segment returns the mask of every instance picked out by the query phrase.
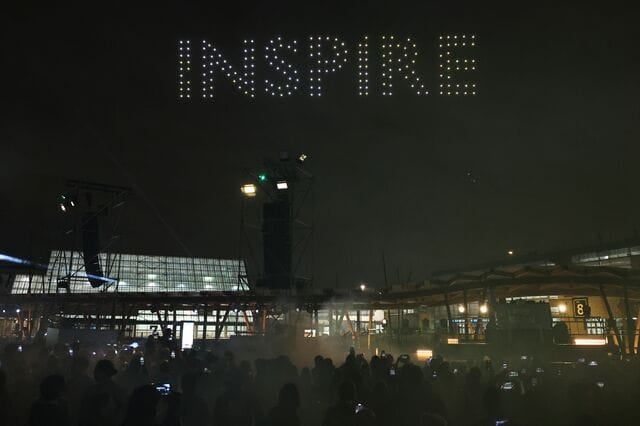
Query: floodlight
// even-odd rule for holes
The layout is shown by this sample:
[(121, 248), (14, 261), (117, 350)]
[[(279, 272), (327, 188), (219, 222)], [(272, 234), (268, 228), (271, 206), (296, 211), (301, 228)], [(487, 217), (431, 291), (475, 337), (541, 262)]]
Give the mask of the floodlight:
[(256, 185), (252, 184), (244, 184), (241, 188), (241, 192), (247, 197), (255, 197), (257, 192), (257, 188)]

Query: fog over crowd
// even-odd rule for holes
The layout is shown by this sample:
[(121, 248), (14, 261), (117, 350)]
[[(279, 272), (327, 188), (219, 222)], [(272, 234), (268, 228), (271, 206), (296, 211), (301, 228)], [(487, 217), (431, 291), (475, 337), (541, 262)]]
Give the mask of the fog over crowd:
[(309, 359), (307, 365), (294, 365), (288, 357), (245, 359), (242, 353), (189, 350), (181, 350), (155, 337), (139, 344), (86, 347), (79, 343), (49, 347), (37, 344), (4, 343), (0, 356), (0, 424), (22, 426), (143, 426), (154, 425), (177, 426), (425, 426), (458, 425), (462, 426), (533, 425), (631, 425), (640, 423), (637, 403), (640, 399), (640, 363), (635, 359), (610, 359), (602, 361), (581, 358), (569, 363), (544, 362), (533, 356), (524, 355), (511, 359), (448, 360), (437, 354), (426, 361), (418, 361), (405, 354), (383, 353), (369, 357), (350, 349), (340, 360), (319, 355)]

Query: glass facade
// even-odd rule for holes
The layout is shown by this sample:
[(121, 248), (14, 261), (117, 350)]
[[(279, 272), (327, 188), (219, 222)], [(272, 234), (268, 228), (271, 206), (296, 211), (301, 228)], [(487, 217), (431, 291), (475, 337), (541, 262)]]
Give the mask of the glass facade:
[(102, 286), (94, 289), (88, 281), (81, 252), (52, 251), (45, 276), (17, 275), (11, 290), (12, 294), (65, 292), (66, 288), (60, 288), (59, 284), (68, 281), (69, 293), (76, 294), (107, 292), (150, 293), (219, 291), (241, 291), (248, 290), (248, 281), (244, 262), (238, 260), (176, 257), (105, 253), (99, 255), (101, 267), (105, 276), (109, 278)]

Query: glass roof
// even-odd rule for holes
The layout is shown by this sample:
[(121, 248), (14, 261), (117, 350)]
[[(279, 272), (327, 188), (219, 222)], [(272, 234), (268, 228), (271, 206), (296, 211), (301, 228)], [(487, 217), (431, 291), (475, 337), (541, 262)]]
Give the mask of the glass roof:
[[(25, 294), (31, 289), (31, 293), (56, 293), (57, 283), (69, 279), (70, 293), (80, 294), (84, 293), (113, 292), (141, 292), (164, 293), (168, 292), (233, 291), (248, 290), (248, 283), (244, 261), (228, 259), (215, 259), (106, 253), (100, 254), (100, 263), (104, 276), (110, 278), (105, 284), (94, 289), (87, 278), (81, 253), (55, 250), (51, 252), (49, 264), (45, 276), (17, 275), (12, 288), (12, 294)], [(65, 288), (58, 290), (65, 293)]]

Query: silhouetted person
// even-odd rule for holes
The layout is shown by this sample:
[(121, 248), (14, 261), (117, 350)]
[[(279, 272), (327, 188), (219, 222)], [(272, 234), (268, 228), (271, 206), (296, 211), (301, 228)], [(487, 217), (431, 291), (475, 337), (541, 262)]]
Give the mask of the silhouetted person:
[(350, 426), (355, 424), (355, 410), (356, 406), (355, 395), (355, 385), (350, 381), (343, 381), (338, 388), (338, 402), (326, 410), (323, 420), (322, 426)]
[(161, 426), (181, 426), (182, 424), (180, 417), (181, 411), (181, 401), (182, 397), (180, 393), (171, 393), (161, 398), (161, 402), (165, 409), (161, 422)]
[(198, 375), (195, 373), (188, 373), (183, 376), (181, 381), (182, 391), (183, 391), (181, 405), (181, 418), (183, 426), (209, 426), (210, 422), (210, 415), (208, 407), (206, 403), (196, 392), (196, 386), (198, 382)]
[(70, 423), (66, 403), (62, 397), (65, 387), (65, 381), (63, 377), (59, 375), (50, 375), (43, 379), (40, 385), (40, 398), (32, 405), (29, 420), (29, 426), (66, 426)]
[(153, 426), (157, 424), (156, 421), (157, 407), (160, 397), (160, 395), (156, 389), (151, 385), (143, 385), (133, 391), (130, 399), (122, 426)]
[(124, 390), (119, 386), (114, 383), (112, 378), (117, 372), (111, 361), (105, 359), (98, 361), (94, 369), (94, 379), (97, 382), (88, 389), (83, 399), (82, 405), (80, 410), (79, 421), (79, 426), (110, 426), (117, 425), (120, 421), (124, 407)]
[(231, 370), (224, 379), (225, 383), (225, 392), (217, 398), (214, 410), (214, 425), (252, 426), (261, 419), (261, 415), (260, 408), (254, 396), (248, 393), (242, 381), (242, 376), (234, 366), (233, 357), (231, 353), (227, 351), (224, 358), (225, 366)]
[(300, 422), (298, 416), (298, 409), (300, 405), (300, 397), (297, 387), (291, 383), (287, 383), (282, 387), (280, 391), (277, 405), (270, 410), (267, 419), (268, 426), (299, 426)]
[(12, 405), (12, 399), (7, 390), (7, 380), (6, 373), (0, 368), (0, 425), (10, 425), (14, 424), (15, 420), (14, 410), (17, 408)]

